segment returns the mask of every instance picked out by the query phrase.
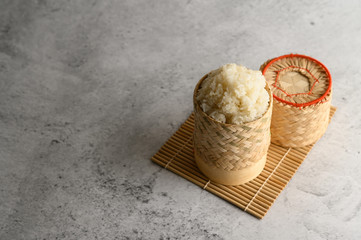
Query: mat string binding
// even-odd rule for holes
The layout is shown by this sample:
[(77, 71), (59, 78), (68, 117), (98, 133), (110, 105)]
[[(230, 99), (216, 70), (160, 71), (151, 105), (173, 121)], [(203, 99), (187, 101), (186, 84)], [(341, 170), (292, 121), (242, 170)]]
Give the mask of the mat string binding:
[(193, 135), (191, 135), (185, 144), (177, 151), (175, 155), (173, 155), (173, 156), (167, 163), (164, 168), (167, 169), (167, 168), (172, 161), (184, 148), (190, 141), (193, 137)]
[(210, 182), (210, 180), (208, 180), (208, 181), (203, 188), (205, 190)]
[(290, 152), (291, 148), (287, 148), (289, 149), (287, 151), (279, 162), (271, 173), (264, 182), (253, 197), (252, 198), (245, 208), (244, 211), (246, 211), (256, 197), (259, 193), (270, 178), (278, 168), (289, 152)]

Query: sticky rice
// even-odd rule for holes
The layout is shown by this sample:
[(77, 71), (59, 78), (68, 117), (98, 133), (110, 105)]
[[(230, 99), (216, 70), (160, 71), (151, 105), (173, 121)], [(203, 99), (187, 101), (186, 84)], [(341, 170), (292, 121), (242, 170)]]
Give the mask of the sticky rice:
[(197, 95), (197, 99), (203, 111), (216, 120), (223, 123), (232, 124), (240, 124), (253, 121), (261, 117), (267, 110), (269, 103), (269, 95), (265, 88), (266, 82), (264, 77), (260, 71), (251, 70), (241, 65), (231, 64), (227, 64), (209, 73), (207, 77), (202, 83)]

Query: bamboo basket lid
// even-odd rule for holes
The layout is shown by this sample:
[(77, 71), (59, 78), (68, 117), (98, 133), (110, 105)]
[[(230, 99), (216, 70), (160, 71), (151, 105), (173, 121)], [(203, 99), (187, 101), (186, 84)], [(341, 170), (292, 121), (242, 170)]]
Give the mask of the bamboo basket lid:
[(261, 68), (263, 73), (273, 92), (273, 97), (280, 102), (297, 107), (305, 107), (324, 102), (329, 100), (331, 89), (332, 81), (330, 72), (322, 63), (315, 59), (304, 55), (296, 54), (289, 54), (287, 55), (281, 56), (268, 61)]

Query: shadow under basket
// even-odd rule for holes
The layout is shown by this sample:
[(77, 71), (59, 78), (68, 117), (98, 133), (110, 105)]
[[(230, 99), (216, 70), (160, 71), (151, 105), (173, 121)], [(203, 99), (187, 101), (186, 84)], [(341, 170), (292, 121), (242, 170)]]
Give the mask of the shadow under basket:
[[(228, 186), (211, 182), (197, 167), (194, 156), (193, 143), (194, 119), (193, 112), (189, 117), (167, 142), (163, 145), (157, 153), (152, 157), (152, 161), (164, 168), (186, 179), (204, 189), (235, 205), (244, 211), (260, 219), (264, 217), (274, 202), (287, 184), (291, 179), (314, 145), (314, 144), (298, 148), (284, 147), (271, 143), (268, 152), (265, 166), (261, 173), (254, 179), (244, 184), (236, 186)], [(337, 109), (331, 105), (329, 121)]]

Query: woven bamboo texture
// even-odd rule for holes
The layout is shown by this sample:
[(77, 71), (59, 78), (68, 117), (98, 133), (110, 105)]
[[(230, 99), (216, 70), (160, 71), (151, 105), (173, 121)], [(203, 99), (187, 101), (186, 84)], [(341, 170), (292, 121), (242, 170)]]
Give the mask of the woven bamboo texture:
[[(273, 109), (273, 116), (271, 124), (271, 134), (273, 143), (287, 147), (296, 147), (305, 146), (314, 143), (323, 135), (327, 128), (328, 124), (328, 118), (330, 110), (330, 102), (315, 104), (301, 109), (279, 102), (275, 99)], [(331, 99), (330, 95), (329, 99)]]
[[(262, 117), (253, 121), (238, 125), (221, 123), (208, 116), (200, 107), (196, 98), (198, 90), (202, 82), (207, 76), (207, 75), (200, 80), (195, 89), (193, 98), (195, 126), (194, 131), (194, 150), (196, 153), (196, 162), (201, 171), (213, 181), (229, 185), (238, 185), (248, 181), (256, 177), (262, 170), (270, 143), (270, 127), (272, 112), (272, 95), (268, 86), (265, 86), (270, 98), (270, 102), (266, 112)], [(233, 171), (233, 175), (228, 173)], [(263, 161), (263, 164), (257, 162)]]
[[(264, 217), (278, 196), (293, 176), (306, 157), (313, 145), (297, 148), (287, 148), (276, 145), (272, 143), (268, 151), (267, 161), (265, 167), (259, 176), (253, 180), (244, 184), (237, 186), (227, 186), (211, 182), (205, 175), (203, 175), (197, 167), (194, 159), (193, 146), (194, 115), (193, 112), (186, 121), (152, 158), (152, 161), (197, 185), (202, 188), (233, 204), (248, 213), (260, 219)], [(336, 107), (331, 107), (329, 118), (330, 120), (336, 110)]]
[(326, 68), (319, 62), (306, 56), (298, 55), (286, 55), (273, 60), (269, 60), (260, 67), (273, 92), (274, 98), (273, 109), (273, 113), (271, 125), (271, 140), (273, 143), (287, 147), (300, 147), (309, 145), (314, 143), (323, 135), (327, 128), (332, 96), (332, 92), (329, 88), (331, 85), (331, 78)]

